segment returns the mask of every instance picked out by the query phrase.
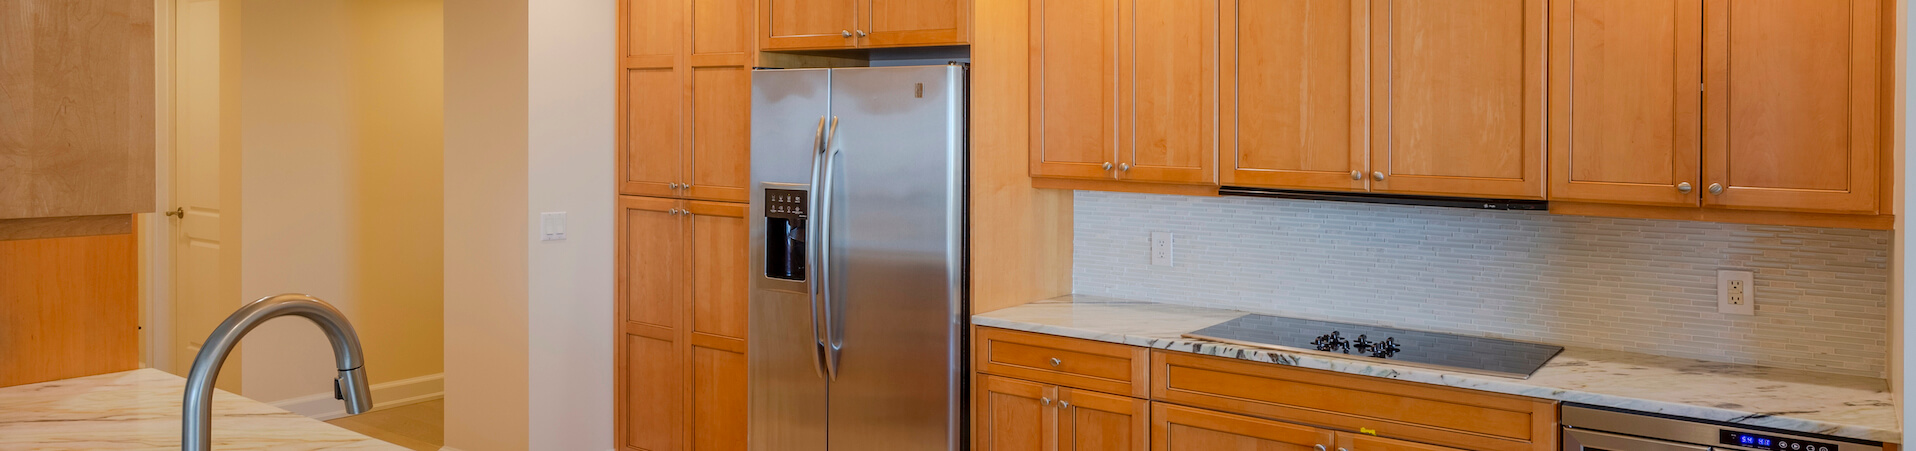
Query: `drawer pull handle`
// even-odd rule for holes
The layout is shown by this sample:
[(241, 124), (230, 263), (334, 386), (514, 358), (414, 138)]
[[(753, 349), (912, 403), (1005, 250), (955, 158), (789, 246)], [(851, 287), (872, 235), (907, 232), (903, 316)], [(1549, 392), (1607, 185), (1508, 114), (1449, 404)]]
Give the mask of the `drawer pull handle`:
[(1325, 446), (1321, 444), (1317, 444), (1316, 446), (1315, 444), (1315, 450), (1318, 451), (1326, 451), (1326, 447)]
[(1041, 397), (1041, 405), (1046, 405), (1046, 406), (1050, 405), (1051, 401), (1048, 397)]
[(1059, 403), (1059, 407), (1062, 409), (1067, 409), (1071, 407), (1071, 406), (1068, 401), (1060, 400)]
[(1054, 367), (1060, 366), (1062, 362), (1060, 359), (1056, 358), (1052, 358), (1051, 357), (1050, 362)]

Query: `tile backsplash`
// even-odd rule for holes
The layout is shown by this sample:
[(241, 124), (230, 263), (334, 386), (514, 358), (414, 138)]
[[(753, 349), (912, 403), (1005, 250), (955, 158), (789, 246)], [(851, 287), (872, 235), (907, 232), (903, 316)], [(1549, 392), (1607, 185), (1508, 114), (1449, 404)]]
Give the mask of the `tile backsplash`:
[[(1888, 269), (1892, 232), (1859, 230), (1550, 215), (1546, 213), (1231, 197), (1212, 198), (1081, 191), (1075, 194), (1074, 293), (1087, 294), (1340, 321), (1380, 324), (1727, 362), (1881, 377), (1886, 375), (1888, 328)], [(1719, 269), (1754, 271), (1756, 316), (1718, 314), (1715, 278)], [(1150, 232), (1174, 233), (1173, 266), (1150, 265)]]

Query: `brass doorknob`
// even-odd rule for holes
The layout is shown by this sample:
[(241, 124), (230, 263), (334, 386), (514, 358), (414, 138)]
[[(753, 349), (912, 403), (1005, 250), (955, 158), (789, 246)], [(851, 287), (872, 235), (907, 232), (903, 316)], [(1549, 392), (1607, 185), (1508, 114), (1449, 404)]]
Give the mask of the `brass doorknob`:
[(173, 217), (184, 218), (184, 211), (183, 207), (176, 207), (174, 210), (165, 212), (164, 213), (165, 216)]

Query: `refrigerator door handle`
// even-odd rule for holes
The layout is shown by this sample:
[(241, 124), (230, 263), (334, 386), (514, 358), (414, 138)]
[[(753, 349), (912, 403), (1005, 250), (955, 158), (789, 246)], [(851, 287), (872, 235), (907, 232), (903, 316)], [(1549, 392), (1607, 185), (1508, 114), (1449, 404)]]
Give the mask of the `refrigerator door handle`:
[(815, 176), (814, 183), (818, 183), (818, 191), (812, 192), (811, 197), (819, 200), (818, 207), (810, 213), (816, 217), (811, 223), (819, 231), (816, 243), (818, 259), (819, 278), (813, 281), (813, 286), (818, 288), (815, 295), (822, 307), (823, 338), (822, 342), (827, 381), (835, 381), (838, 370), (839, 351), (841, 347), (837, 342), (840, 335), (836, 329), (838, 309), (834, 302), (835, 292), (831, 287), (832, 273), (831, 260), (832, 238), (832, 194), (835, 190), (834, 168), (839, 149), (834, 145), (839, 119), (833, 116), (823, 142), (822, 153), (818, 159), (823, 161), (821, 172)]
[[(817, 293), (820, 282), (818, 260), (818, 223), (806, 227), (806, 254), (807, 278), (811, 281), (812, 287), (808, 292), (810, 317), (813, 335), (812, 354), (815, 371), (820, 378), (827, 378), (824, 359), (825, 340), (820, 328), (819, 299)], [(819, 157), (824, 138), (826, 123), (826, 116), (820, 116), (816, 127), (811, 150), (814, 157), (811, 182), (808, 193), (818, 193), (818, 175), (823, 162)], [(813, 194), (808, 196), (806, 211), (816, 212), (820, 196)]]

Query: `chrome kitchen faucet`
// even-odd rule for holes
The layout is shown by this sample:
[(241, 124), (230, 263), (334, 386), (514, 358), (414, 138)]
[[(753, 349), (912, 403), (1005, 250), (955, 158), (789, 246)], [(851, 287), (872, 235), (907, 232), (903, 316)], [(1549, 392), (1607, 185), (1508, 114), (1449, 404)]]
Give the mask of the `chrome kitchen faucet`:
[(348, 414), (360, 414), (372, 408), (370, 390), (363, 366), (363, 354), (355, 331), (344, 315), (332, 306), (316, 298), (301, 294), (283, 294), (260, 299), (233, 313), (211, 333), (192, 365), (185, 389), (181, 448), (185, 451), (211, 451), (210, 431), (211, 405), (214, 384), (218, 371), (238, 341), (261, 323), (277, 317), (289, 315), (301, 316), (316, 323), (324, 332), (333, 349), (339, 374), (335, 381), (336, 397), (344, 401)]

